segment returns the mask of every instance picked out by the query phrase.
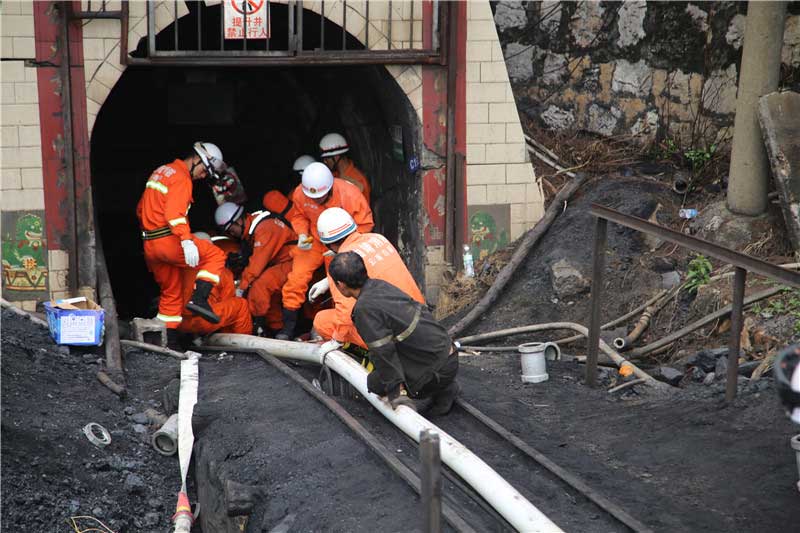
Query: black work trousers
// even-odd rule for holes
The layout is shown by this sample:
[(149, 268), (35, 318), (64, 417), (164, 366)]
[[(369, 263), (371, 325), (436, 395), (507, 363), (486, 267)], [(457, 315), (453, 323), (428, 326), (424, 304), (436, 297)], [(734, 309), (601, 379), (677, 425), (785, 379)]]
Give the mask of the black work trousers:
[[(434, 396), (449, 385), (455, 380), (458, 370), (458, 351), (454, 349), (450, 354), (444, 364), (437, 370), (430, 369), (430, 379), (417, 391), (409, 391), (409, 395), (416, 399), (420, 399)], [(367, 380), (368, 390), (380, 396), (388, 396), (390, 392), (381, 381), (377, 372), (373, 371), (368, 375)]]

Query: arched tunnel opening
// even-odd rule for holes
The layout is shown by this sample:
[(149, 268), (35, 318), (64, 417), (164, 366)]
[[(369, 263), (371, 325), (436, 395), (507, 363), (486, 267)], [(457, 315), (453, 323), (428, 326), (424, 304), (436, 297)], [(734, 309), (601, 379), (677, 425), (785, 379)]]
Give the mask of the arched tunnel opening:
[[(222, 150), (227, 163), (235, 168), (247, 192), (247, 211), (260, 210), (262, 194), (275, 188), (287, 195), (300, 181), (290, 170), (295, 157), (308, 153), (318, 158), (318, 139), (333, 130), (345, 135), (351, 147), (349, 154), (372, 182), (372, 206), (376, 228), (397, 246), (418, 282), (423, 282), (424, 245), (420, 234), (421, 190), (419, 174), (409, 169), (408, 161), (418, 156), (419, 120), (406, 95), (383, 66), (207, 67), (127, 67), (98, 113), (91, 139), (91, 171), (99, 228), (120, 317), (147, 316), (159, 289), (144, 264), (139, 226), (135, 209), (150, 173), (162, 164), (190, 155), (193, 142), (200, 140), (216, 143)], [(214, 230), (213, 215), (216, 204), (207, 183), (194, 182), (194, 202), (188, 216), (193, 232)], [(179, 33), (191, 41), (191, 14), (181, 19)], [(319, 31), (319, 16), (307, 11), (303, 26)], [(282, 17), (273, 11), (273, 37), (279, 43)], [(171, 27), (160, 32), (159, 38), (170, 39)], [(285, 6), (273, 5), (276, 11)]]

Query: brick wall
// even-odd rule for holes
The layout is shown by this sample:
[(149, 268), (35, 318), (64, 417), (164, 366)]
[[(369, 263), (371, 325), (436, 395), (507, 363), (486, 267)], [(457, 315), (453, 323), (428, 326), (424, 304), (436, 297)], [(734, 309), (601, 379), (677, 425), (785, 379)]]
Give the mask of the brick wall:
[[(4, 212), (19, 212), (39, 214), (43, 217), (44, 201), (40, 123), (36, 66), (26, 66), (25, 61), (35, 59), (33, 3), (26, 1), (4, 1), (0, 6), (0, 84), (3, 93), (0, 99), (0, 115), (2, 119), (0, 142), (0, 172), (2, 176), (2, 200), (0, 208)], [(48, 259), (50, 266), (49, 276), (52, 288), (54, 278), (66, 278), (59, 273), (54, 277), (54, 267), (66, 269), (66, 261), (52, 255)], [(20, 299), (16, 294), (15, 303), (27, 310), (34, 310), (37, 300)], [(4, 239), (14, 234), (14, 228), (4, 227), (0, 229)]]
[(468, 7), (467, 48), (467, 97), (467, 206), (510, 205), (509, 231), (511, 240), (516, 239), (543, 216), (543, 196), (540, 183), (536, 179), (526, 151), (523, 133), (489, 2), (469, 2)]

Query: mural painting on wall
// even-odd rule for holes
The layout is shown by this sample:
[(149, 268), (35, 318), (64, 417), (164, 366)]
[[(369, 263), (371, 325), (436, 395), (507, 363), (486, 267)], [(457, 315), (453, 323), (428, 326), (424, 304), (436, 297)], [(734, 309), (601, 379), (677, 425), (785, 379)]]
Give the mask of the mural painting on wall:
[(47, 250), (44, 234), (43, 211), (32, 212), (6, 211), (2, 213), (2, 292), (4, 297), (10, 300), (28, 300), (48, 297), (48, 283)]
[(510, 205), (481, 205), (468, 207), (469, 242), (474, 260), (479, 260), (504, 247), (509, 243), (510, 215)]

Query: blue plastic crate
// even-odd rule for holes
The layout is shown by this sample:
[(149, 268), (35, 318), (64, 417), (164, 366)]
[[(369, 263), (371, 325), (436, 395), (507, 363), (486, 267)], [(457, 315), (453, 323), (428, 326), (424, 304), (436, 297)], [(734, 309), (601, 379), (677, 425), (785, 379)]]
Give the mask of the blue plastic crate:
[[(65, 300), (59, 300), (55, 302), (44, 302), (50, 333), (55, 342), (60, 345), (102, 345), (104, 335), (104, 310), (92, 301), (85, 298), (74, 298)], [(79, 308), (73, 309), (64, 309), (57, 305), (70, 305)]]

